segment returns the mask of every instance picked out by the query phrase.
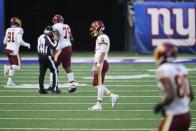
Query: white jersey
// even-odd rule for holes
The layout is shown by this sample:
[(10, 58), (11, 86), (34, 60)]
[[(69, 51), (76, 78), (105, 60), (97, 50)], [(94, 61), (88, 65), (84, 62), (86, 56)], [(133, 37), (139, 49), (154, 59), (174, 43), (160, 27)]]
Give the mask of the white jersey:
[(160, 80), (162, 78), (166, 78), (170, 79), (174, 93), (174, 98), (173, 102), (166, 106), (166, 114), (171, 114), (176, 115), (185, 113), (189, 111), (189, 106), (190, 98), (189, 96), (190, 92), (190, 88), (188, 78), (188, 71), (184, 65), (181, 65), (169, 63), (164, 63), (166, 64), (163, 64), (158, 68), (156, 73), (156, 77), (158, 81), (158, 85), (161, 91), (161, 93), (163, 96), (164, 98), (164, 88), (161, 83)]
[(4, 39), (4, 44), (6, 44), (6, 49), (12, 50), (13, 51), (13, 55), (17, 55), (19, 51), (20, 45), (28, 47), (29, 45), (29, 44), (23, 41), (22, 37), (24, 32), (22, 28), (20, 27), (11, 27), (7, 29), (6, 32)]
[(108, 56), (108, 54), (110, 47), (110, 41), (109, 37), (105, 34), (101, 35), (99, 35), (96, 40), (95, 52), (94, 61), (94, 62), (98, 62), (98, 59), (101, 53), (104, 52), (105, 54), (104, 60), (107, 60)]
[(59, 34), (59, 38), (58, 45), (56, 49), (57, 50), (64, 49), (62, 48), (67, 47), (71, 46), (70, 35), (71, 37), (71, 31), (70, 27), (66, 24), (61, 23), (57, 23), (53, 25), (54, 30), (57, 30)]

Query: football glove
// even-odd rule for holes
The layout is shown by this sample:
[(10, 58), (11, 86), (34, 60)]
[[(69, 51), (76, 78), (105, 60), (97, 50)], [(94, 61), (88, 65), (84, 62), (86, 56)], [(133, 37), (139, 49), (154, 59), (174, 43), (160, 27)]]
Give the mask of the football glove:
[(158, 113), (163, 111), (164, 110), (164, 106), (163, 105), (159, 103), (160, 104), (157, 104), (154, 108), (154, 113)]

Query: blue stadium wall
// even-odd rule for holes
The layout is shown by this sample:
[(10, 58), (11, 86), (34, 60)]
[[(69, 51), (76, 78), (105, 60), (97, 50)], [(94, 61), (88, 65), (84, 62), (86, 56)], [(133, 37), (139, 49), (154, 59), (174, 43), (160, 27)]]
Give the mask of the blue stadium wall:
[[(196, 2), (144, 2), (142, 3), (135, 3), (134, 7), (135, 11), (135, 40), (136, 48), (138, 53), (152, 53), (154, 49), (158, 44), (165, 43), (171, 43), (177, 46), (180, 52), (192, 53), (196, 53)], [(180, 31), (180, 29), (187, 30), (185, 29), (190, 28), (186, 34), (184, 32)], [(179, 24), (178, 25), (179, 21), (182, 21), (183, 25)], [(177, 14), (178, 12), (178, 17), (182, 19), (178, 20), (177, 19)], [(170, 28), (171, 32), (167, 33), (165, 32), (169, 30)], [(161, 12), (162, 11), (161, 15), (156, 15)], [(165, 17), (163, 17), (163, 12), (164, 14)], [(156, 23), (154, 24), (151, 23)]]
[(2, 52), (4, 47), (3, 43), (4, 31), (4, 0), (0, 0), (0, 52)]

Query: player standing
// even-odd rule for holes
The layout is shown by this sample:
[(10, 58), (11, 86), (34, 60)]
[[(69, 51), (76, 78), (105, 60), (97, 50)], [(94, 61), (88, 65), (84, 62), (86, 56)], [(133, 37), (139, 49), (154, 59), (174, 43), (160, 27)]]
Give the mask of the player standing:
[(155, 113), (162, 112), (164, 115), (164, 119), (160, 125), (159, 130), (160, 131), (188, 131), (191, 121), (191, 117), (189, 109), (189, 104), (190, 100), (193, 100), (193, 94), (191, 86), (188, 79), (188, 71), (186, 67), (184, 66), (185, 65), (172, 63), (172, 62), (176, 57), (177, 52), (177, 48), (174, 45), (166, 43), (168, 44), (164, 44), (158, 45), (158, 46), (155, 50), (153, 56), (154, 60), (158, 62), (160, 65), (156, 72), (156, 76), (158, 84), (158, 86), (160, 90), (162, 95), (162, 99), (160, 103), (155, 106), (154, 111)]
[[(58, 32), (58, 45), (55, 52), (54, 51), (54, 56), (55, 60), (57, 63), (57, 68), (62, 62), (63, 69), (64, 67), (66, 74), (67, 72), (67, 76), (69, 83), (69, 88), (68, 92), (72, 93), (75, 92), (76, 92), (76, 85), (74, 81), (74, 75), (71, 69), (71, 62), (72, 50), (72, 46), (71, 41), (73, 41), (73, 37), (69, 25), (63, 23), (64, 21), (63, 17), (60, 15), (56, 15), (53, 17), (53, 21), (54, 25), (53, 26), (54, 30)], [(50, 82), (52, 78), (52, 74), (50, 74)], [(49, 89), (50, 91), (50, 88)]]
[(54, 31), (52, 27), (53, 26), (47, 26), (44, 31), (44, 34), (40, 35), (38, 39), (37, 49), (39, 57), (39, 89), (39, 93), (43, 94), (47, 94), (47, 90), (45, 89), (44, 88), (44, 80), (45, 74), (48, 68), (49, 68), (51, 73), (53, 74), (52, 83), (51, 90), (52, 88), (53, 93), (60, 93), (60, 90), (58, 88), (58, 76), (56, 64), (52, 55), (53, 49), (54, 51), (57, 46), (57, 42), (54, 38)]
[(97, 103), (93, 106), (89, 108), (88, 109), (92, 111), (101, 110), (102, 110), (102, 105), (103, 95), (106, 95), (111, 97), (112, 105), (113, 108), (116, 104), (119, 96), (115, 94), (114, 94), (110, 91), (104, 86), (104, 80), (106, 73), (107, 72), (109, 68), (109, 64), (107, 60), (110, 47), (110, 42), (109, 37), (102, 31), (105, 29), (104, 25), (102, 21), (93, 21), (90, 28), (90, 32), (92, 37), (97, 37), (95, 45), (95, 54), (94, 58), (93, 75), (93, 86), (96, 86), (98, 91), (97, 98)]
[(7, 56), (9, 61), (9, 65), (4, 65), (4, 74), (7, 78), (8, 76), (7, 85), (9, 86), (13, 86), (16, 84), (13, 81), (13, 77), (16, 70), (20, 70), (21, 64), (20, 60), (19, 49), (21, 45), (29, 48), (30, 50), (30, 44), (23, 41), (23, 34), (24, 32), (21, 26), (22, 26), (22, 24), (21, 20), (17, 17), (13, 17), (12, 19), (11, 17), (10, 23), (11, 27), (7, 28), (3, 43), (6, 44), (5, 52)]

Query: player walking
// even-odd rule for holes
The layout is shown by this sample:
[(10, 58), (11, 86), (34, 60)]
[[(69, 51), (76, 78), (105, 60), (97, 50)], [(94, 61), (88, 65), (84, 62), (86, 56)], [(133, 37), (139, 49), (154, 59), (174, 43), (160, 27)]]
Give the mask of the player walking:
[(172, 62), (176, 57), (177, 49), (174, 45), (170, 44), (161, 44), (156, 48), (154, 52), (153, 57), (160, 65), (156, 72), (156, 76), (158, 84), (158, 86), (160, 90), (162, 95), (162, 99), (160, 103), (155, 106), (154, 111), (155, 113), (162, 112), (164, 115), (164, 119), (161, 124), (159, 128), (159, 131), (188, 131), (191, 121), (191, 117), (189, 109), (189, 104), (190, 100), (193, 100), (193, 93), (188, 78), (188, 71), (186, 67), (184, 66), (185, 65), (172, 63)]
[[(64, 67), (66, 74), (67, 72), (67, 76), (69, 83), (69, 88), (68, 92), (72, 93), (75, 92), (76, 92), (76, 86), (74, 78), (74, 75), (71, 69), (71, 64), (72, 46), (71, 41), (73, 41), (73, 37), (71, 31), (71, 27), (70, 29), (69, 25), (63, 23), (64, 20), (62, 16), (60, 15), (55, 15), (53, 18), (53, 23), (54, 23), (53, 27), (55, 31), (57, 31), (59, 39), (58, 41), (58, 45), (55, 52), (54, 51), (54, 56), (55, 60), (57, 63), (57, 68), (62, 62), (63, 69)], [(50, 74), (50, 82), (52, 78), (52, 74)], [(50, 84), (52, 84), (51, 82)], [(50, 91), (50, 88), (49, 89)]]
[(21, 26), (22, 26), (22, 24), (21, 20), (17, 17), (13, 17), (12, 19), (11, 17), (10, 23), (11, 27), (7, 28), (4, 39), (3, 43), (6, 45), (5, 52), (7, 56), (9, 61), (9, 65), (4, 65), (4, 74), (7, 78), (8, 76), (7, 85), (8, 86), (13, 86), (16, 84), (13, 82), (13, 78), (15, 71), (20, 70), (21, 66), (19, 51), (19, 49), (21, 45), (29, 48), (30, 50), (30, 44), (23, 41), (23, 34), (24, 32)]
[(94, 62), (93, 71), (93, 86), (96, 86), (98, 91), (97, 98), (97, 104), (89, 108), (88, 109), (92, 111), (101, 110), (102, 110), (102, 105), (103, 95), (106, 95), (111, 97), (112, 105), (113, 108), (116, 104), (119, 96), (115, 94), (114, 94), (104, 86), (104, 80), (106, 73), (107, 72), (109, 68), (109, 64), (107, 60), (108, 58), (108, 54), (110, 47), (110, 42), (109, 37), (102, 31), (105, 29), (104, 25), (102, 21), (95, 21), (93, 22), (92, 23), (90, 29), (91, 36), (93, 37), (97, 37), (96, 41), (95, 50)]

